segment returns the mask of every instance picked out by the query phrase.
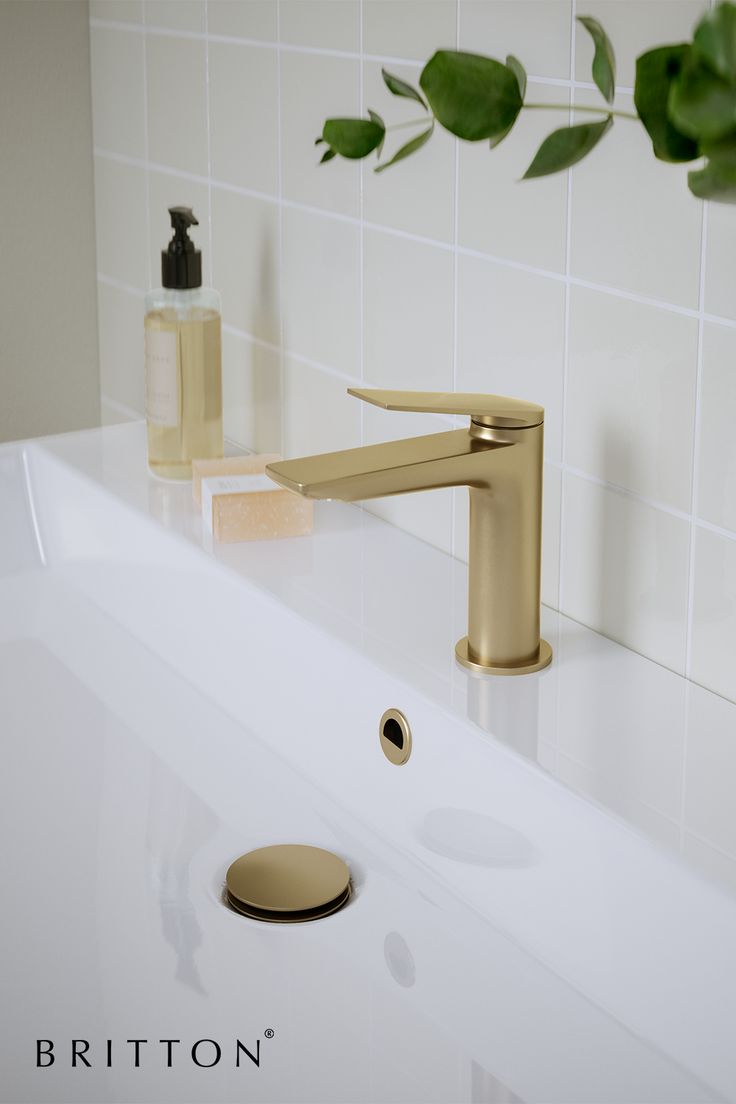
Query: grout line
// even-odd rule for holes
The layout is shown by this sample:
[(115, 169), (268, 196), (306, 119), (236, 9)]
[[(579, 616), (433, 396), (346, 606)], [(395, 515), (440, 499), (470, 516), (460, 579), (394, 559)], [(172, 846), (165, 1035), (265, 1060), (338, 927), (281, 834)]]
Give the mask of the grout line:
[[(365, 164), (362, 159), (359, 165), (359, 233), (358, 237), (359, 251), (359, 278), (358, 283), (359, 305), (359, 376), (362, 384), (365, 379), (365, 341), (366, 335), (365, 312)], [(358, 10), (359, 28), (359, 112), (362, 118), (366, 111), (363, 53), (364, 39), (364, 19), (363, 0), (359, 0)], [(365, 404), (361, 402), (359, 416), (360, 445), (366, 445)]]
[(97, 17), (90, 17), (89, 24), (91, 29), (98, 29), (119, 31), (137, 34), (144, 34), (146, 30), (145, 24), (138, 22), (130, 22), (104, 19), (96, 16)]
[[(568, 280), (571, 286), (578, 287), (602, 293), (612, 297), (626, 300), (685, 317), (698, 319), (699, 315), (697, 310), (624, 289), (569, 275)], [(719, 319), (723, 324), (736, 328), (736, 320)], [(497, 263), (505, 263), (500, 258)]]
[[(210, 58), (209, 41), (206, 37), (205, 44), (205, 99), (206, 121), (207, 155), (207, 174), (208, 232), (208, 249), (209, 283), (212, 288), (215, 284), (214, 269), (213, 237), (212, 180), (211, 133), (210, 88)], [(205, 30), (207, 33), (209, 22), (209, 0), (205, 0), (204, 8), (205, 22)]]
[[(380, 232), (388, 231), (390, 235), (413, 241), (418, 243), (432, 246), (446, 252), (452, 251), (452, 243), (448, 241), (441, 241), (427, 236), (419, 235), (409, 231), (405, 231), (397, 228), (387, 227), (382, 224), (366, 220), (364, 224), (366, 228)], [(348, 221), (357, 221), (351, 216), (336, 216), (344, 219)], [(320, 209), (315, 209), (315, 213), (329, 213), (324, 212)], [(293, 201), (297, 207), (303, 206), (295, 201)]]
[(282, 106), (282, 53), (281, 30), (281, 0), (276, 1), (277, 38), (278, 42), (276, 56), (277, 70), (277, 164), (278, 212), (278, 270), (277, 287), (279, 330), (279, 343), (278, 354), (280, 403), (279, 424), (279, 446), (276, 451), (282, 455), (287, 455), (286, 440), (286, 372), (285, 329), (283, 287), (284, 250), (283, 155)]
[[(572, 230), (572, 169), (567, 169), (566, 205), (565, 276), (561, 420), (561, 448), (562, 470), (560, 485), (558, 555), (558, 583), (557, 606), (561, 611), (564, 606), (564, 533), (565, 529), (567, 481), (565, 477), (566, 451), (566, 434), (569, 373), (571, 303), (571, 252)], [(572, 0), (570, 11), (570, 79), (574, 78), (576, 62), (576, 0)], [(574, 121), (574, 90), (570, 91), (568, 119), (570, 126)]]
[(702, 320), (736, 330), (736, 319), (701, 312), (698, 308), (691, 308), (628, 290), (528, 264), (460, 245), (454, 246), (452, 241), (444, 241), (366, 220), (307, 204), (180, 170), (160, 163), (147, 161), (114, 152), (101, 147), (95, 147), (94, 156), (153, 172), (157, 172), (257, 200), (355, 226), (426, 245), (448, 252), (456, 250), (459, 255), (478, 259), (501, 268), (521, 271), (550, 280), (593, 291), (685, 317)]
[(146, 159), (137, 158), (126, 154), (121, 154), (99, 146), (93, 146), (93, 156), (145, 170), (162, 172), (191, 182), (207, 185), (207, 177), (192, 173)]
[(702, 321), (722, 326), (726, 328), (736, 328), (736, 319), (730, 319), (720, 316), (714, 315), (704, 312), (702, 315)]
[[(216, 44), (237, 45), (259, 49), (273, 50), (278, 51), (280, 44), (278, 41), (274, 41), (250, 38), (246, 36), (239, 36), (208, 32), (208, 40)], [(280, 21), (277, 17), (277, 38), (280, 31)]]
[[(649, 497), (618, 484), (606, 480), (567, 463), (561, 463), (560, 468), (562, 472), (584, 480), (616, 494), (650, 508), (669, 515), (682, 521), (689, 522), (693, 520), (691, 514), (686, 511)], [(555, 467), (559, 466), (552, 461), (546, 461)]]
[[(459, 238), (459, 209), (460, 203), (459, 180), (459, 139), (453, 137), (454, 177), (453, 208), (453, 227), (452, 234), (453, 262), (452, 347), (452, 392), (457, 391), (459, 351), (459, 256), (458, 252)], [(457, 514), (457, 498), (462, 491), (456, 487), (451, 494), (451, 523), (450, 544), (451, 554), (457, 558), (458, 550), (456, 546)], [(460, 49), (460, 23), (461, 19), (460, 0), (455, 0), (456, 4), (455, 35), (456, 49)]]
[[(453, 249), (453, 307), (452, 390), (457, 391), (459, 359), (459, 253), (458, 255), (460, 194), (459, 179), (459, 140), (454, 137)], [(458, 496), (463, 493), (469, 501), (469, 492), (463, 488), (454, 488), (451, 493), (450, 532), (450, 552), (455, 561), (459, 560), (459, 552), (467, 557), (469, 553), (467, 547), (461, 552), (457, 546)], [(461, 597), (457, 594), (457, 572), (452, 570), (450, 576), (450, 626), (454, 628), (455, 610)], [(456, 0), (455, 38), (456, 49), (460, 50), (461, 26), (461, 13), (460, 0)], [(450, 686), (453, 687), (453, 676), (456, 668), (455, 657), (450, 651), (448, 657)], [(457, 419), (453, 419), (453, 424), (457, 424)]]
[[(365, 386), (365, 201), (365, 163), (361, 160), (359, 167), (359, 216), (360, 220), (359, 239), (359, 371), (361, 386)], [(365, 112), (364, 63), (363, 59), (364, 39), (364, 11), (363, 0), (359, 0), (358, 8), (359, 62), (359, 110), (362, 117)], [(365, 643), (367, 602), (366, 587), (366, 541), (361, 539), (360, 546), (361, 565), (360, 614), (361, 640)], [(361, 446), (366, 444), (365, 405), (361, 400), (359, 414), (359, 433)], [(359, 503), (361, 514), (361, 535), (364, 529), (366, 508), (365, 503)]]
[[(144, 127), (144, 146), (146, 167), (150, 160), (149, 128), (148, 121), (148, 87), (147, 72), (148, 58), (147, 39), (144, 33), (142, 40), (143, 62)], [(152, 270), (151, 253), (151, 244), (153, 229), (151, 217), (150, 191), (149, 186), (150, 185), (148, 168), (145, 172), (145, 195), (148, 249), (147, 254), (146, 265), (148, 276), (148, 288), (154, 288), (154, 274)]]
[(698, 528), (709, 532), (728, 540), (736, 540), (736, 532), (717, 525), (701, 518), (693, 517), (693, 522)]
[[(145, 23), (144, 25), (144, 33), (159, 37), (169, 37), (188, 40), (206, 40), (207, 36), (206, 32), (185, 30), (187, 29), (169, 27)], [(132, 23), (127, 29), (133, 29)]]
[[(690, 513), (692, 518), (696, 518), (699, 506), (699, 487), (702, 383), (703, 379), (703, 353), (705, 322), (704, 317), (708, 218), (709, 204), (705, 201), (702, 206), (699, 287), (698, 291), (700, 316), (698, 323), (698, 334), (692, 452), (691, 457), (691, 494)], [(696, 526), (691, 524), (688, 558), (688, 581), (685, 674), (687, 678), (691, 678), (695, 580), (695, 548)]]
[[(277, 344), (258, 337), (230, 324), (222, 322), (222, 331), (246, 341), (251, 344), (272, 352), (278, 352), (281, 348), (280, 344)], [(313, 364), (314, 367), (319, 367), (323, 370), (335, 375), (334, 371), (325, 366)]]

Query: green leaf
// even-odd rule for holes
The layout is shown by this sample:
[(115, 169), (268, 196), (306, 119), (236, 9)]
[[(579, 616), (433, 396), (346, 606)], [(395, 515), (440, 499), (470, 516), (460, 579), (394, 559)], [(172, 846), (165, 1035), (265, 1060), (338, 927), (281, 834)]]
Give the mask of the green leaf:
[(548, 175), (568, 168), (582, 159), (593, 149), (613, 124), (613, 117), (609, 114), (605, 119), (595, 123), (583, 124), (556, 130), (544, 140), (523, 178), (529, 179)]
[(346, 158), (357, 159), (365, 157), (380, 145), (385, 135), (385, 128), (373, 120), (349, 118), (335, 118), (326, 120), (323, 130), (323, 138), (335, 152)]
[(387, 72), (386, 68), (382, 68), (382, 74), (384, 82), (389, 90), (395, 95), (411, 99), (417, 102), (427, 110), (427, 104), (419, 92), (412, 86), (403, 80)]
[(704, 142), (702, 152), (707, 158), (736, 164), (736, 130), (718, 141)]
[(667, 113), (668, 100), (672, 83), (678, 76), (691, 48), (687, 43), (662, 47), (649, 51), (637, 58), (634, 97), (637, 112), (653, 144), (655, 156), (661, 160), (669, 162), (681, 162), (693, 160), (700, 155), (697, 141), (681, 133), (672, 122)]
[(736, 203), (736, 160), (722, 160), (710, 159), (702, 170), (688, 172), (688, 185), (691, 192), (697, 197), (732, 204)]
[(514, 123), (511, 123), (507, 128), (498, 134), (490, 138), (489, 143), (489, 148), (492, 149), (496, 148), (513, 129)]
[[(515, 75), (519, 89), (520, 95), (523, 101), (526, 92), (527, 82), (527, 75), (523, 65), (514, 55), (508, 55), (506, 59), (506, 65)], [(512, 129), (515, 121), (515, 118), (505, 130), (490, 138), (488, 146), (492, 149), (499, 145)]]
[(495, 59), (468, 53), (442, 50), (435, 53), (423, 69), (420, 79), (420, 84), (438, 121), (455, 136), (471, 141), (500, 137), (512, 127), (522, 106), (517, 75), (508, 67)]
[(334, 149), (328, 148), (323, 154), (320, 160), (320, 164), (328, 162), (333, 159), (336, 155), (336, 151)]
[(522, 102), (525, 96), (527, 83), (527, 75), (524, 67), (520, 61), (513, 55), (508, 55), (506, 59), (506, 66), (515, 74), (517, 81)]
[(376, 154), (377, 158), (380, 158), (384, 143), (386, 130), (384, 121), (380, 115), (369, 108), (368, 109), (368, 114), (373, 122), (383, 128), (384, 135), (376, 149)]
[(592, 67), (592, 74), (594, 82), (607, 102), (612, 104), (615, 93), (615, 74), (616, 68), (614, 51), (608, 36), (598, 21), (591, 17), (579, 16), (578, 20), (588, 31), (593, 39), (595, 49)]
[(694, 139), (715, 140), (730, 132), (736, 125), (736, 89), (697, 60), (692, 51), (684, 60), (681, 71), (672, 84), (668, 100), (668, 114), (677, 129)]
[(706, 14), (697, 27), (694, 36), (693, 45), (700, 58), (719, 76), (732, 83), (736, 82), (736, 6), (730, 3), (722, 3)]
[(390, 160), (376, 167), (373, 172), (378, 173), (397, 163), (423, 147), (432, 135), (434, 128), (434, 122), (428, 129), (409, 141), (398, 150)]
[(321, 136), (320, 136), (315, 139), (314, 145), (316, 146), (323, 143), (325, 139)]

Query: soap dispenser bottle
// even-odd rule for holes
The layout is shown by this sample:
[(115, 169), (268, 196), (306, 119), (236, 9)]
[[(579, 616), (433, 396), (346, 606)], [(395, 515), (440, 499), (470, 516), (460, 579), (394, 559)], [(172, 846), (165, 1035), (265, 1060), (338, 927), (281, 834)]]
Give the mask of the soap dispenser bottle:
[(182, 480), (191, 479), (193, 459), (215, 459), (223, 456), (220, 296), (215, 290), (201, 286), (201, 254), (189, 237), (189, 227), (199, 224), (190, 207), (171, 207), (169, 212), (174, 233), (167, 249), (162, 252), (162, 287), (149, 292), (145, 301), (145, 340), (146, 406), (149, 467), (153, 473), (164, 478)]

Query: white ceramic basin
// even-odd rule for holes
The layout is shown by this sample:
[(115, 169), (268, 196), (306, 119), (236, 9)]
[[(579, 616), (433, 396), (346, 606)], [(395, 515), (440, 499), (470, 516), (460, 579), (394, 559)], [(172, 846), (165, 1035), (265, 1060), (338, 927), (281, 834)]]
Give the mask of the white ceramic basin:
[[(473, 680), (452, 663), (453, 640), (462, 633), (463, 569), (449, 558), (352, 507), (324, 504), (313, 539), (205, 550), (187, 487), (164, 485), (146, 475), (141, 426), (126, 426), (0, 449), (0, 728), (2, 732), (2, 1022), (0, 1026), (0, 1093), (3, 1101), (564, 1102), (693, 1102), (736, 1100), (736, 909), (733, 870), (736, 707), (558, 616), (545, 612), (545, 634), (557, 651), (552, 668), (524, 679)], [(286, 927), (257, 924), (227, 910), (220, 901), (224, 871), (241, 852), (278, 841), (326, 846), (349, 861), (357, 893), (347, 908), (323, 921)], [(377, 720), (390, 705), (404, 710), (414, 731), (414, 751), (406, 767), (392, 767), (379, 750)], [(196, 1066), (190, 1052), (197, 1040), (215, 1040), (223, 1055), (210, 1069)], [(71, 1065), (71, 1039), (86, 1039), (91, 1068)], [(55, 1064), (36, 1068), (37, 1039), (53, 1040)], [(260, 1058), (235, 1064), (237, 1039)], [(214, 1044), (201, 1044), (198, 1059), (213, 1061)], [(171, 1068), (162, 1039), (174, 1039)]]

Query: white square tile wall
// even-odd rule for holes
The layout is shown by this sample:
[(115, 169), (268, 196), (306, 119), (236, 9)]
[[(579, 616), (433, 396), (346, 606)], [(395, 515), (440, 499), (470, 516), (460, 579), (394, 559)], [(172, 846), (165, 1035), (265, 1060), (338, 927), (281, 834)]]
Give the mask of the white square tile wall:
[[(159, 282), (160, 250), (168, 238), (167, 206), (190, 203), (198, 216), (205, 278), (223, 293), (225, 422), (228, 435), (245, 446), (295, 455), (445, 429), (452, 421), (364, 410), (344, 393), (350, 384), (496, 392), (534, 399), (547, 407), (543, 595), (545, 602), (731, 699), (736, 693), (736, 209), (701, 204), (687, 194), (684, 168), (654, 162), (641, 129), (620, 119), (602, 147), (570, 174), (520, 184), (519, 179), (543, 136), (567, 119), (568, 107), (598, 102), (590, 77), (591, 43), (575, 15), (596, 15), (611, 34), (619, 61), (616, 107), (630, 108), (636, 53), (687, 36), (707, 0), (215, 0), (95, 0), (90, 4), (96, 189), (101, 379), (106, 420), (143, 414), (142, 301), (146, 287)], [(433, 49), (458, 47), (503, 58), (513, 52), (528, 66), (530, 100), (562, 108), (528, 113), (498, 150), (458, 143), (443, 133), (413, 159), (378, 177), (365, 165), (338, 160), (320, 167), (314, 141), (326, 116), (376, 109), (391, 123), (415, 118), (417, 105), (391, 97), (380, 78), (382, 64), (415, 84)], [(447, 491), (369, 504), (376, 513), (461, 559), (466, 558), (466, 494)]]

